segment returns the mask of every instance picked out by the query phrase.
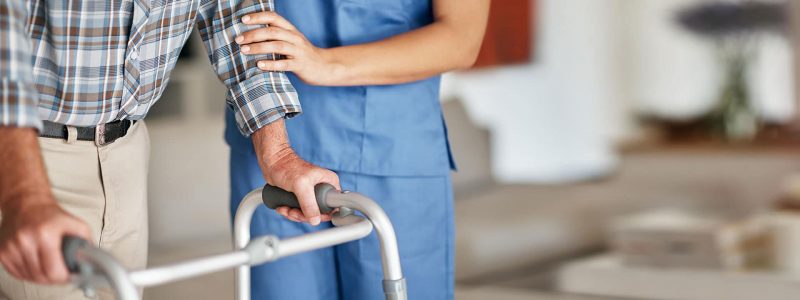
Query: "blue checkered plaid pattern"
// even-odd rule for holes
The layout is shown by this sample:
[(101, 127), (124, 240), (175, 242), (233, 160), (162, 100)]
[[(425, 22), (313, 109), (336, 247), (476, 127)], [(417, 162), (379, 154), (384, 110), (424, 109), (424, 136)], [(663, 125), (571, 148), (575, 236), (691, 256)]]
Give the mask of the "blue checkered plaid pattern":
[(301, 107), (295, 91), (284, 73), (260, 71), (256, 65), (257, 60), (276, 59), (274, 55), (244, 56), (233, 39), (240, 34), (258, 27), (241, 23), (241, 17), (249, 13), (274, 9), (272, 0), (124, 0), (120, 1), (42, 0), (0, 0), (0, 110), (0, 125), (41, 128), (41, 119), (76, 126), (93, 126), (122, 119), (141, 120), (163, 92), (182, 48), (196, 23), (207, 50), (210, 61), (219, 78), (228, 88), (227, 103), (234, 109), (241, 132), (246, 135), (275, 120), (301, 113)]

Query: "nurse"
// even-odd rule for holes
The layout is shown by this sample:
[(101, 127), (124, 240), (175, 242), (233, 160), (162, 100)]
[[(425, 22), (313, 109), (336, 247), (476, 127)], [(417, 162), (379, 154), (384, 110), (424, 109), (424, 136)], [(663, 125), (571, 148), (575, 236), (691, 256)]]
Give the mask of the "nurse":
[[(366, 194), (380, 203), (391, 219), (396, 230), (410, 299), (453, 299), (453, 272), (454, 240), (452, 194), (449, 173), (454, 166), (439, 102), (440, 73), (471, 66), (478, 54), (488, 18), (489, 0), (276, 0), (276, 12), (262, 12), (243, 17), (242, 22), (270, 26), (241, 34), (236, 40), (245, 54), (282, 54), (286, 59), (261, 61), (257, 65), (265, 71), (287, 71), (303, 105), (303, 114), (286, 122), (289, 138), (297, 154), (309, 162), (337, 172), (342, 188)], [(366, 239), (277, 261), (252, 269), (252, 294), (254, 299), (382, 299), (381, 266), (376, 236), (372, 235)], [(282, 207), (274, 211), (262, 208), (254, 216), (251, 231), (254, 236), (273, 234), (284, 238), (330, 227), (328, 216), (320, 216), (315, 203), (307, 200), (303, 210)], [(230, 155), (232, 214), (246, 193), (265, 184), (251, 143), (238, 132), (233, 115), (229, 111), (225, 138), (232, 149)]]

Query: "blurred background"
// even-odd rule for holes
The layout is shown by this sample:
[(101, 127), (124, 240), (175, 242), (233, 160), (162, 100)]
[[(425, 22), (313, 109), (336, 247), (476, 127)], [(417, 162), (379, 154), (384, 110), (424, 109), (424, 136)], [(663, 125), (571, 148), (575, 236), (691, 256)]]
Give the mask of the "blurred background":
[[(442, 102), (459, 171), (454, 174), (457, 233), (457, 299), (727, 299), (794, 299), (800, 297), (800, 126), (796, 54), (800, 52), (800, 1), (632, 0), (494, 0), (486, 42), (476, 67), (444, 76)], [(225, 91), (214, 76), (198, 36), (187, 44), (166, 92), (147, 119), (152, 136), (150, 190), (151, 266), (226, 250), (231, 246), (228, 212), (227, 148), (222, 138)], [(232, 271), (147, 290), (145, 299), (232, 299)]]

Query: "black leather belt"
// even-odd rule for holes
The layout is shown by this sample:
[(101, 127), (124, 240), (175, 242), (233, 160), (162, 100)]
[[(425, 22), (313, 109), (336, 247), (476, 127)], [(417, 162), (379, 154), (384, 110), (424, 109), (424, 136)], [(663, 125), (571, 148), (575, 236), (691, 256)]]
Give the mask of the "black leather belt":
[[(125, 136), (130, 128), (136, 122), (128, 120), (120, 120), (92, 127), (73, 127), (76, 135), (75, 139), (85, 141), (94, 141), (97, 146), (101, 146), (109, 144), (120, 138)], [(68, 126), (61, 124), (48, 121), (44, 121), (43, 128), (39, 135), (40, 137), (61, 139), (68, 140), (70, 139)]]

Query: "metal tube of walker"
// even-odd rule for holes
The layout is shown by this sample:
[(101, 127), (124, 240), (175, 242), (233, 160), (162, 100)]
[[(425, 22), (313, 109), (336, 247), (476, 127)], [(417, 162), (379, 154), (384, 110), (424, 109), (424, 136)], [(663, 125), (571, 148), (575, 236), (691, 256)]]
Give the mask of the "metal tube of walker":
[[(340, 192), (329, 186), (318, 186), (316, 190), (319, 204), (331, 208), (347, 208), (359, 211), (365, 215), (371, 222), (377, 233), (381, 246), (382, 261), (384, 274), (383, 287), (386, 299), (397, 300), (407, 300), (407, 288), (402, 272), (396, 237), (392, 224), (382, 208), (369, 198), (361, 194), (348, 192)], [(250, 241), (250, 223), (254, 212), (262, 201), (267, 205), (270, 199), (262, 199), (268, 194), (276, 195), (275, 192), (265, 193), (263, 189), (257, 189), (246, 196), (241, 203), (234, 218), (234, 242), (236, 249), (243, 249)], [(236, 273), (236, 300), (250, 300), (250, 279), (249, 266), (238, 267)], [(296, 198), (292, 201), (293, 196), (277, 194), (284, 198), (279, 201), (282, 205), (297, 203)], [(301, 245), (304, 241), (304, 236), (291, 238), (292, 244)], [(340, 236), (339, 244), (351, 240), (344, 236)], [(334, 221), (334, 225), (347, 227), (346, 222), (338, 222)], [(278, 189), (274, 187), (267, 186), (264, 188)], [(306, 251), (314, 248), (303, 247)], [(334, 243), (338, 241), (334, 240), (329, 242)]]
[(65, 237), (63, 250), (66, 263), (72, 272), (77, 272), (74, 278), (88, 296), (98, 287), (97, 276), (101, 275), (114, 291), (119, 300), (139, 300), (139, 294), (137, 288), (157, 285), (225, 269), (236, 266), (236, 300), (250, 300), (250, 279), (249, 266), (304, 252), (336, 245), (367, 237), (375, 227), (381, 243), (382, 257), (384, 272), (384, 288), (386, 299), (399, 300), (406, 300), (406, 288), (401, 269), (395, 234), (389, 219), (380, 207), (370, 199), (357, 193), (338, 192), (330, 187), (324, 187), (324, 200), (330, 208), (348, 208), (360, 211), (370, 219), (350, 214), (336, 214), (333, 221), (335, 228), (295, 237), (280, 241), (273, 237), (262, 237), (251, 241), (249, 229), (253, 214), (263, 200), (261, 188), (249, 193), (241, 203), (234, 220), (234, 252), (129, 273), (124, 267), (109, 254), (81, 239), (69, 237)]
[(280, 241), (276, 238), (269, 236), (254, 239), (243, 249), (235, 251), (147, 269), (129, 272), (106, 252), (95, 247), (82, 240), (77, 240), (81, 243), (69, 252), (65, 251), (65, 258), (79, 270), (73, 279), (91, 297), (95, 288), (111, 287), (116, 293), (117, 299), (127, 300), (140, 299), (136, 287), (147, 287), (159, 285), (235, 267), (256, 265), (284, 257), (360, 239), (369, 235), (372, 231), (372, 223), (362, 217), (352, 215), (336, 218), (335, 222), (342, 226)]
[(362, 212), (373, 223), (381, 246), (381, 255), (384, 275), (383, 288), (387, 300), (407, 300), (407, 288), (405, 279), (402, 272), (400, 256), (395, 231), (388, 217), (381, 207), (371, 199), (358, 193), (350, 192), (330, 192), (327, 201), (331, 207), (345, 207)]
[[(258, 207), (263, 203), (262, 194), (262, 189), (256, 189), (246, 195), (238, 207), (234, 217), (234, 250), (242, 249), (246, 247), (250, 240), (250, 227), (253, 215)], [(244, 265), (236, 268), (235, 273), (235, 300), (250, 300), (250, 266)]]
[(139, 294), (137, 289), (130, 279), (126, 269), (115, 259), (111, 255), (100, 249), (93, 246), (87, 241), (80, 238), (69, 236), (64, 236), (62, 242), (62, 252), (66, 266), (73, 275), (73, 280), (76, 281), (87, 297), (93, 296), (96, 287), (93, 281), (100, 274), (114, 291), (117, 299), (122, 300), (139, 300)]
[(295, 237), (280, 241), (273, 237), (262, 237), (251, 241), (249, 229), (253, 214), (263, 200), (261, 188), (249, 193), (241, 203), (234, 220), (234, 244), (236, 251), (180, 263), (128, 273), (124, 267), (107, 253), (80, 239), (66, 237), (64, 241), (64, 254), (67, 264), (73, 272), (78, 272), (76, 279), (86, 293), (90, 294), (97, 286), (93, 281), (99, 273), (115, 292), (118, 299), (123, 300), (139, 299), (137, 286), (144, 287), (161, 284), (221, 270), (236, 266), (236, 300), (250, 300), (250, 266), (279, 258), (360, 239), (369, 235), (374, 227), (380, 240), (384, 275), (383, 287), (387, 300), (407, 300), (405, 281), (402, 274), (396, 238), (392, 225), (385, 213), (374, 201), (360, 194), (336, 191), (330, 188), (325, 188), (324, 203), (332, 208), (347, 208), (361, 211), (370, 221), (356, 215), (336, 214), (333, 221), (335, 228)]

